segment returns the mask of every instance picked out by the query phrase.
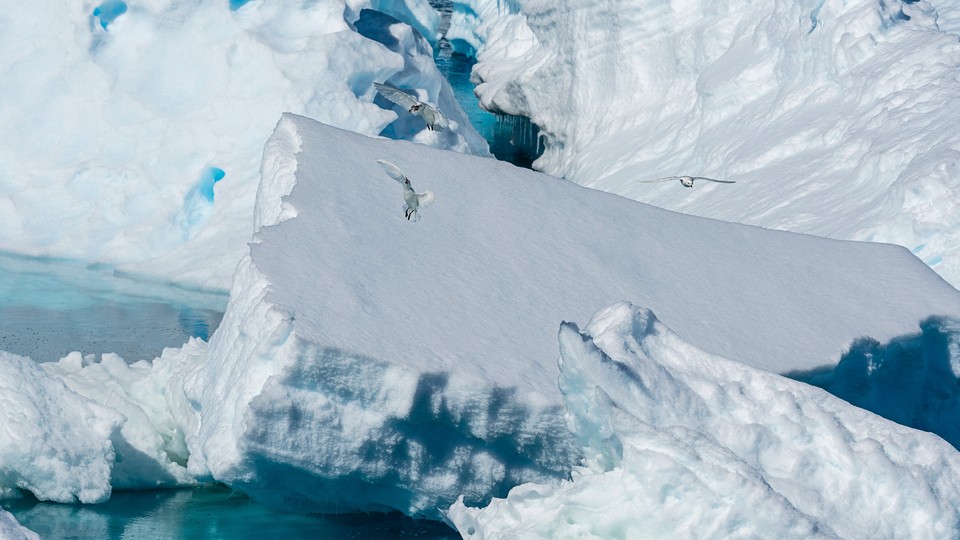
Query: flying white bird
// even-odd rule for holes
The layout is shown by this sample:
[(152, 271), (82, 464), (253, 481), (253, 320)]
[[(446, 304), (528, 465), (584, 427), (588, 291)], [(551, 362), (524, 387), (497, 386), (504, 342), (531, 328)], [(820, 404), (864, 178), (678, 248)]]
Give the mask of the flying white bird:
[(639, 183), (651, 183), (669, 181), (679, 180), (684, 187), (693, 187), (694, 180), (704, 180), (719, 183), (730, 184), (735, 183), (735, 181), (714, 179), (705, 177), (682, 175), (684, 176), (672, 176), (661, 178), (654, 180), (640, 180)]
[(429, 189), (422, 193), (416, 193), (413, 189), (410, 181), (396, 165), (386, 160), (378, 159), (376, 160), (388, 175), (402, 185), (403, 189), (403, 196), (405, 203), (404, 208), (405, 216), (408, 220), (419, 221), (419, 216), (418, 212), (419, 208), (429, 206), (434, 200), (434, 195)]
[(409, 114), (421, 116), (425, 121), (429, 130), (433, 131), (449, 127), (449, 121), (438, 109), (426, 103), (420, 101), (403, 91), (386, 84), (375, 82), (374, 85), (379, 93), (392, 102), (408, 110)]

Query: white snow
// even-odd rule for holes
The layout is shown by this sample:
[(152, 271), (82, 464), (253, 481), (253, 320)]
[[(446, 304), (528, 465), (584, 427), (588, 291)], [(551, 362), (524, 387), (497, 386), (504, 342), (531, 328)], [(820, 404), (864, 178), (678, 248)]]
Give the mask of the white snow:
[[(733, 393), (723, 401), (694, 410), (684, 387), (660, 384), (659, 406), (641, 413), (670, 419), (689, 412), (706, 424), (690, 427), (681, 445), (712, 449), (710, 438), (727, 429), (745, 440), (717, 439), (730, 452), (689, 464), (689, 475), (711, 478), (710, 491), (739, 490), (750, 501), (775, 509), (767, 516), (788, 530), (843, 532), (834, 520), (820, 515), (840, 508), (834, 500), (808, 496), (802, 504), (788, 482), (859, 493), (877, 489), (871, 482), (916, 483), (911, 470), (927, 467), (931, 476), (953, 449), (772, 373), (832, 366), (863, 336), (896, 343), (936, 319), (940, 333), (909, 349), (905, 361), (937, 354), (953, 366), (956, 335), (949, 322), (960, 318), (960, 293), (902, 247), (824, 239), (683, 215), (484, 158), (358, 135), (293, 114), (283, 115), (264, 147), (254, 226), (258, 230), (237, 269), (228, 308), (209, 344), (193, 340), (153, 361), (128, 365), (114, 354), (97, 359), (77, 353), (41, 367), (14, 355), (0, 355), (1, 381), (17, 381), (2, 396), (9, 421), (0, 424), (1, 487), (7, 497), (24, 488), (42, 499), (102, 501), (113, 488), (144, 488), (216, 480), (289, 511), (396, 510), (437, 519), (456, 500), (482, 505), (515, 487), (557, 494), (558, 505), (568, 484), (562, 484), (584, 457), (613, 466), (580, 423), (568, 432), (565, 411), (581, 414), (570, 405), (570, 372), (560, 373), (555, 329), (560, 321), (587, 317), (605, 303), (624, 301), (654, 307), (677, 334), (671, 343), (694, 359), (699, 390), (719, 399), (726, 387)], [(375, 160), (385, 159), (397, 164), (418, 188), (436, 193), (417, 223), (404, 220), (402, 190)], [(619, 481), (575, 472), (574, 484), (614, 494), (634, 494), (635, 472), (624, 457)], [(732, 502), (698, 510), (689, 527), (728, 526), (745, 508)], [(895, 497), (883, 501), (923, 516), (934, 506), (952, 502), (949, 476), (912, 510)], [(874, 461), (842, 460), (795, 444), (828, 433), (848, 459), (855, 450)], [(760, 465), (779, 467), (770, 475), (762, 476), (780, 495), (775, 496), (735, 473), (755, 466), (751, 452), (764, 458)], [(762, 411), (757, 389), (781, 388), (785, 408)], [(775, 440), (768, 432), (789, 428), (808, 438)], [(789, 425), (770, 425), (764, 414), (796, 414)], [(923, 439), (911, 463), (898, 447)], [(874, 530), (887, 535), (888, 518), (875, 518)], [(813, 413), (826, 404), (837, 423)], [(902, 433), (907, 441), (888, 443), (885, 433)], [(52, 455), (49, 467), (27, 456)], [(675, 464), (661, 463), (663, 473), (677, 472)], [(825, 487), (815, 483), (829, 476), (836, 484)], [(936, 375), (939, 363), (920, 376)]]
[(708, 353), (688, 344), (645, 309), (622, 303), (599, 311), (583, 332), (568, 322), (560, 330), (560, 384), (568, 412), (568, 423), (584, 450), (585, 462), (568, 481), (547, 485), (521, 485), (483, 509), (468, 508), (459, 500), (447, 514), (466, 539), (513, 538), (952, 538), (960, 534), (960, 453), (932, 434), (908, 429), (854, 407), (818, 389)]
[(21, 526), (14, 516), (0, 508), (0, 539), (5, 540), (40, 540), (40, 537), (35, 533)]
[[(0, 12), (0, 249), (107, 263), (120, 272), (219, 290), (232, 285), (228, 310), (209, 343), (195, 339), (149, 362), (75, 353), (46, 365), (0, 351), (0, 499), (28, 491), (43, 501), (96, 503), (116, 489), (165, 488), (216, 479), (280, 509), (330, 512), (398, 510), (411, 515), (450, 519), (466, 537), (957, 537), (960, 457), (946, 441), (854, 407), (860, 405), (960, 444), (956, 421), (960, 372), (960, 293), (947, 282), (960, 283), (960, 134), (960, 43), (948, 2), (840, 0), (747, 2), (620, 0), (464, 0), (456, 3), (447, 37), (458, 52), (478, 53), (477, 92), (485, 107), (533, 119), (548, 148), (536, 166), (573, 182), (494, 161), (432, 61), (440, 19), (426, 0), (322, 0), (304, 3), (168, 0), (73, 2), (58, 0)], [(439, 107), (451, 120), (451, 129), (430, 133), (420, 119), (376, 96), (374, 81), (385, 81)], [(436, 195), (417, 222), (404, 220), (402, 192), (375, 160), (396, 162), (417, 188)], [(676, 173), (736, 180), (735, 185), (636, 183)], [(0, 537), (34, 537), (0, 509)], [(854, 405), (785, 377), (785, 373), (828, 389)], [(901, 245), (833, 240), (770, 228)], [(583, 333), (569, 321), (593, 318)]]
[[(372, 83), (400, 76), (410, 90), (422, 92), (458, 122), (462, 131), (427, 135), (416, 125), (396, 134), (424, 144), (486, 154), (486, 144), (474, 133), (435, 67), (427, 41), (414, 35), (411, 25), (430, 40), (437, 40), (439, 17), (426, 0), (322, 0), (314, 2), (252, 1), (232, 11), (227, 1), (157, 0), (104, 2), (56, 0), (24, 3), (0, 13), (0, 190), (0, 249), (26, 254), (62, 257), (115, 264), (125, 272), (224, 291), (253, 231), (251, 221), (263, 144), (281, 112), (292, 111), (368, 135), (378, 134), (397, 118), (395, 113), (375, 104)], [(391, 49), (358, 33), (353, 26), (366, 8), (378, 8), (401, 21), (386, 29), (399, 37)]]
[(18, 490), (29, 491), (40, 500), (92, 503), (106, 501), (114, 489), (142, 489), (190, 485), (197, 482), (184, 467), (189, 455), (183, 432), (194, 428), (195, 417), (182, 389), (189, 369), (202, 363), (206, 353), (206, 342), (193, 339), (179, 349), (166, 349), (160, 358), (128, 364), (116, 354), (104, 354), (100, 360), (74, 352), (59, 361), (39, 364), (28, 358), (0, 352), (0, 478), (0, 498), (18, 496)]
[(188, 474), (184, 465), (189, 455), (185, 442), (183, 430), (192, 418), (178, 391), (184, 379), (186, 367), (201, 363), (206, 354), (206, 343), (197, 339), (192, 339), (180, 349), (166, 349), (162, 355), (151, 362), (141, 361), (131, 364), (115, 354), (104, 354), (98, 362), (91, 354), (85, 358), (77, 351), (57, 362), (40, 364), (48, 373), (61, 380), (77, 394), (120, 413), (124, 419), (120, 432), (112, 438), (117, 460), (112, 469), (110, 483), (115, 489), (140, 489), (189, 485), (195, 483), (194, 478)]
[(457, 53), (469, 56), (475, 56), (477, 52), (484, 48), (486, 37), (486, 29), (483, 22), (495, 21), (498, 17), (517, 12), (520, 8), (516, 0), (453, 0), (452, 5), (452, 11), (450, 15), (450, 24), (444, 36), (449, 42), (453, 51)]
[[(668, 3), (651, 0), (520, 0), (517, 10), (497, 10), (496, 0), (467, 0), (456, 5), (481, 18), (451, 33), (473, 31), (480, 49), (473, 75), (483, 107), (530, 118), (539, 126), (547, 148), (534, 167), (578, 183), (685, 213), (836, 238), (896, 243), (907, 247), (955, 286), (960, 282), (960, 169), (960, 76), (960, 48), (950, 2), (838, 0), (718, 3), (698, 0)], [(736, 186), (702, 185), (688, 191), (675, 184), (644, 184), (636, 181), (681, 174), (736, 180)]]
[(17, 496), (17, 488), (32, 492), (39, 499), (66, 503), (75, 502), (92, 503), (105, 501), (111, 494), (110, 476), (115, 456), (111, 438), (122, 423), (122, 416), (109, 408), (95, 404), (68, 390), (63, 383), (47, 375), (41, 367), (30, 359), (0, 351), (0, 481), (0, 497)]
[[(469, 501), (482, 501), (521, 482), (563, 477), (580, 456), (563, 424), (562, 397), (557, 387), (555, 326), (561, 320), (587, 316), (602, 303), (622, 299), (655, 306), (686, 341), (772, 372), (834, 365), (853, 340), (865, 334), (883, 341), (912, 332), (931, 313), (955, 317), (960, 311), (960, 294), (904, 249), (895, 246), (834, 241), (675, 214), (499, 162), (353, 134), (293, 115), (284, 115), (266, 146), (257, 232), (250, 254), (239, 266), (226, 315), (210, 343), (206, 361), (197, 365), (183, 386), (185, 401), (194, 405), (196, 431), (185, 430), (191, 475), (211, 477), (288, 508), (336, 510), (392, 508), (428, 517), (462, 494)], [(403, 219), (401, 190), (375, 162), (378, 157), (396, 163), (418, 188), (434, 191), (436, 199), (416, 224)]]
[(853, 404), (905, 425), (936, 433), (956, 447), (960, 449), (960, 383), (960, 321), (953, 319), (932, 318), (921, 323), (921, 331), (883, 344), (868, 338), (857, 340), (834, 368), (793, 375), (798, 379), (820, 387)]

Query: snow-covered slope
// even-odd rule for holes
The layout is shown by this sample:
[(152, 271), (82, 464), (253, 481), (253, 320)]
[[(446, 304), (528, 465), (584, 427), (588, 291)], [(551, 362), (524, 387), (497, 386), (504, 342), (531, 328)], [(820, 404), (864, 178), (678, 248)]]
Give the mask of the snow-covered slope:
[[(401, 77), (405, 88), (418, 91), (458, 121), (458, 130), (435, 135), (416, 125), (394, 135), (441, 147), (487, 154), (486, 144), (472, 129), (433, 63), (430, 47), (410, 26), (436, 41), (439, 18), (426, 0), (324, 0), (313, 2), (255, 1), (231, 10), (229, 1), (145, 0), (134, 2), (57, 0), (24, 3), (0, 13), (0, 201), (0, 249), (35, 255), (47, 255), (118, 264), (124, 271), (224, 290), (252, 232), (251, 221), (263, 144), (281, 112), (292, 111), (365, 134), (377, 134), (397, 118), (397, 113), (373, 103), (376, 93), (371, 83)], [(394, 35), (391, 48), (358, 32), (354, 26), (364, 8), (381, 9), (393, 24), (375, 28), (380, 35)]]
[[(526, 479), (564, 476), (580, 455), (564, 428), (562, 401), (556, 382), (556, 324), (583, 316), (619, 298), (656, 307), (686, 341), (773, 372), (834, 364), (853, 339), (866, 334), (884, 340), (913, 331), (927, 315), (960, 315), (960, 294), (905, 250), (895, 246), (835, 241), (680, 215), (491, 160), (442, 152), (415, 144), (363, 137), (293, 115), (283, 116), (266, 148), (257, 217), (258, 235), (239, 268), (226, 315), (210, 344), (208, 357), (183, 387), (200, 420), (186, 438), (190, 451), (189, 471), (198, 476), (210, 475), (264, 500), (304, 509), (396, 508), (408, 513), (431, 515), (463, 493), (468, 501), (482, 500)], [(418, 190), (431, 189), (437, 198), (416, 224), (403, 219), (401, 190), (375, 162), (379, 157), (399, 164)]]
[[(730, 378), (747, 391), (763, 385), (736, 382), (738, 374), (795, 388), (770, 372), (830, 367), (863, 335), (885, 343), (916, 332), (921, 321), (960, 319), (960, 294), (902, 247), (831, 240), (682, 215), (485, 158), (442, 151), (409, 142), (370, 138), (290, 114), (282, 116), (265, 147), (251, 249), (238, 266), (227, 312), (209, 344), (195, 339), (153, 361), (128, 365), (112, 354), (98, 361), (76, 354), (41, 368), (18, 356), (0, 355), (7, 386), (0, 444), (7, 470), (0, 478), (0, 495), (19, 487), (53, 500), (103, 500), (113, 487), (148, 487), (217, 479), (277, 507), (312, 511), (389, 510), (438, 518), (459, 496), (468, 505), (482, 504), (524, 483), (557, 485), (591, 450), (580, 427), (568, 432), (565, 416), (569, 403), (558, 384), (556, 327), (563, 321), (586, 317), (606, 303), (624, 301), (656, 307), (693, 359), (716, 353), (751, 365), (721, 369), (703, 384), (723, 389)], [(430, 189), (437, 198), (416, 223), (403, 219), (401, 188), (379, 167), (376, 158), (398, 163), (418, 191)], [(954, 366), (956, 354), (940, 347), (958, 340), (947, 324), (944, 340), (928, 339), (912, 349), (916, 355), (939, 354)], [(749, 433), (754, 417), (724, 418), (723, 429)], [(867, 413), (843, 405), (846, 414), (895, 430)], [(687, 407), (664, 398), (659, 416)], [(843, 479), (858, 473), (860, 465), (839, 463)], [(823, 463), (810, 463), (800, 472), (819, 471)], [(826, 461), (824, 455), (803, 453), (804, 459)]]
[(465, 538), (600, 538), (956, 538), (960, 533), (960, 453), (932, 434), (908, 429), (854, 407), (818, 389), (703, 352), (683, 341), (649, 311), (623, 303), (599, 311), (582, 334), (575, 324), (567, 323), (560, 330), (560, 381), (571, 427), (587, 459), (570, 481), (548, 485), (522, 485), (480, 510), (456, 503), (448, 515)]
[[(763, 1), (726, 3), (699, 0), (667, 3), (650, 0), (519, 0), (519, 14), (510, 14), (494, 0), (467, 0), (459, 8), (487, 18), (450, 31), (473, 34), (482, 47), (474, 71), (478, 94), (484, 107), (532, 118), (545, 138), (546, 151), (534, 166), (556, 176), (684, 213), (837, 238), (890, 242), (906, 246), (953, 284), (960, 284), (960, 155), (960, 45), (956, 34), (940, 30), (935, 9), (926, 1), (874, 0)], [(680, 173), (736, 180), (733, 186), (703, 185), (687, 191), (677, 183), (653, 184), (637, 182)], [(949, 15), (956, 8), (946, 2), (934, 5)]]

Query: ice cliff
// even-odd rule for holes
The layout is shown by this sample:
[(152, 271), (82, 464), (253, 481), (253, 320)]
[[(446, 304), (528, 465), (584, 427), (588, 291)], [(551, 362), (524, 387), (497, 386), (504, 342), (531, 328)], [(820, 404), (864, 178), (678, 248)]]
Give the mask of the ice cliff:
[[(565, 477), (581, 455), (564, 425), (562, 397), (557, 386), (555, 321), (588, 315), (606, 300), (624, 298), (654, 306), (691, 342), (773, 372), (835, 364), (846, 347), (861, 334), (885, 340), (913, 331), (928, 314), (960, 314), (960, 295), (902, 247), (833, 241), (678, 215), (497, 162), (352, 134), (295, 115), (284, 115), (266, 146), (254, 244), (238, 269), (226, 317), (210, 343), (207, 360), (183, 388), (199, 419), (196, 432), (187, 434), (190, 473), (214, 477), (266, 501), (311, 510), (394, 509), (431, 516), (462, 493), (468, 501), (484, 500), (522, 481)], [(415, 224), (403, 219), (401, 189), (376, 164), (377, 157), (397, 163), (419, 189), (432, 189), (438, 199)]]

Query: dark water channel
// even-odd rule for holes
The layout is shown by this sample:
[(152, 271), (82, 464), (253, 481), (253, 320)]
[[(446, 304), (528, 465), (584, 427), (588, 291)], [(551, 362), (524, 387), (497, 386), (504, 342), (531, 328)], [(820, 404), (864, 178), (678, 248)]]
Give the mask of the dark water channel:
[[(442, 38), (436, 48), (434, 56), (437, 67), (449, 82), (460, 105), (467, 114), (472, 125), (488, 142), (491, 151), (497, 159), (509, 162), (521, 167), (530, 168), (533, 161), (543, 153), (543, 145), (539, 135), (539, 128), (527, 118), (489, 112), (481, 108), (478, 99), (474, 93), (474, 85), (470, 78), (472, 69), (477, 61), (472, 57), (453, 52), (449, 42)], [(441, 32), (446, 34), (453, 8), (451, 0), (431, 0), (431, 4), (441, 15)]]

